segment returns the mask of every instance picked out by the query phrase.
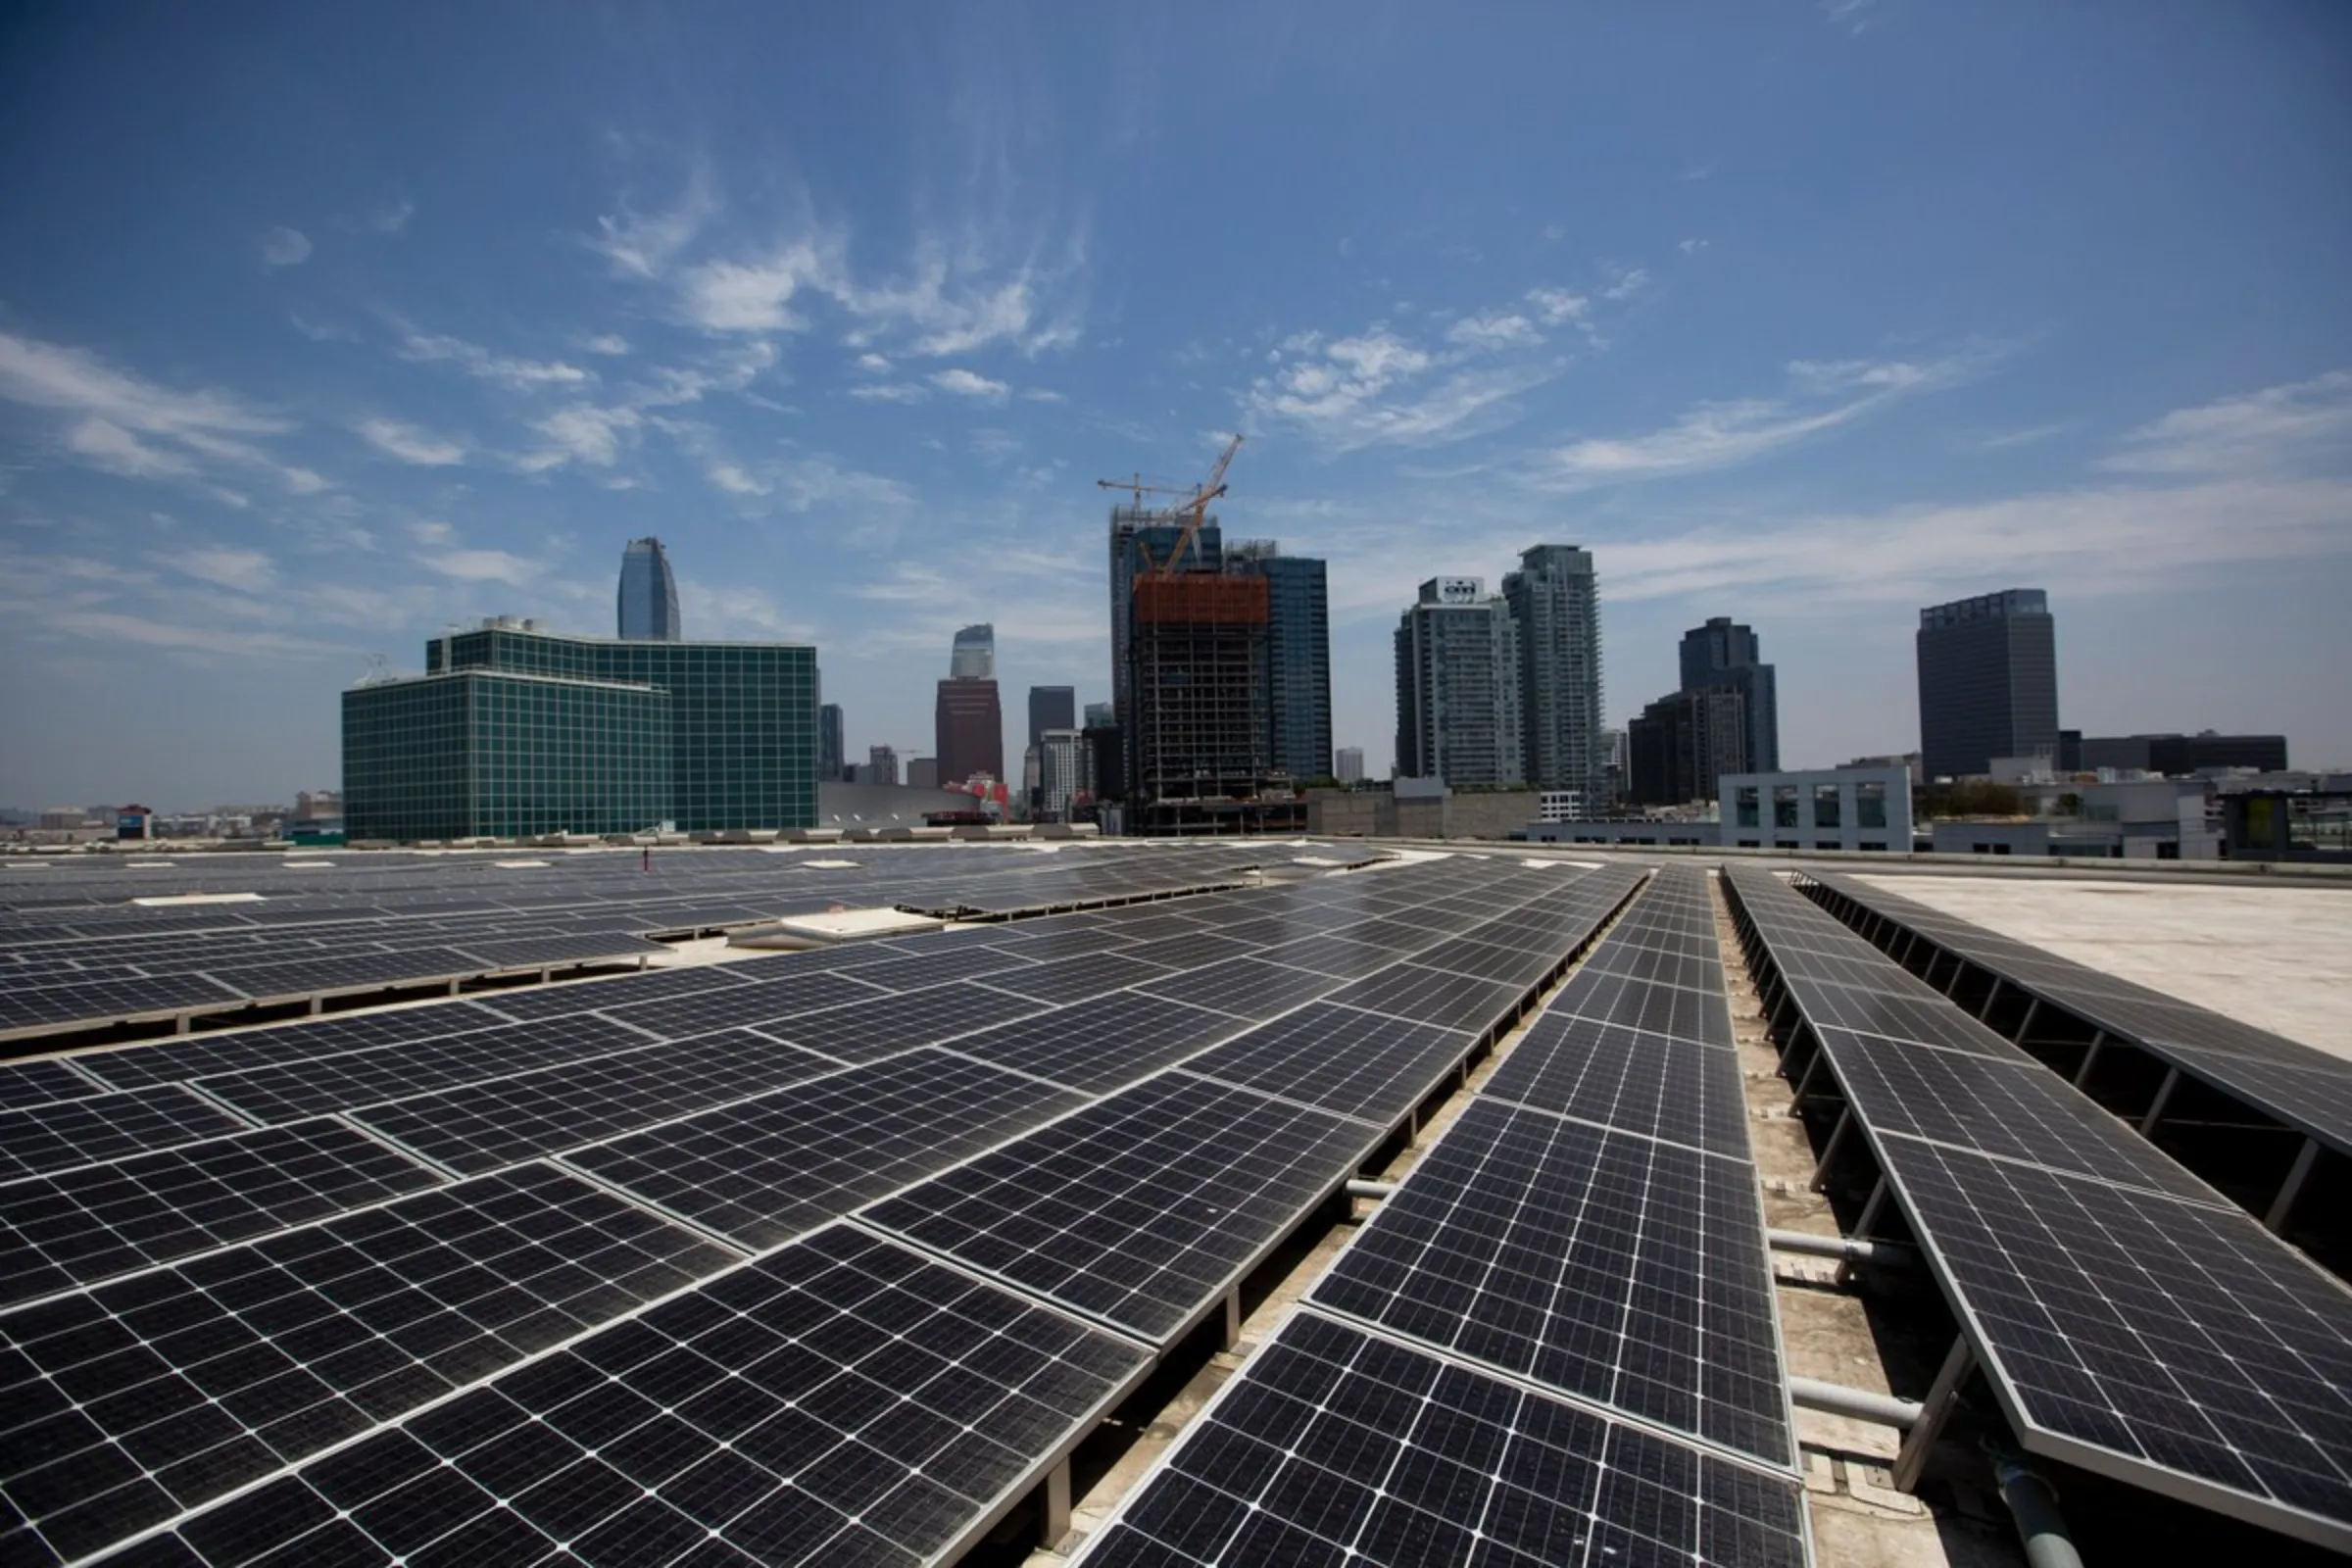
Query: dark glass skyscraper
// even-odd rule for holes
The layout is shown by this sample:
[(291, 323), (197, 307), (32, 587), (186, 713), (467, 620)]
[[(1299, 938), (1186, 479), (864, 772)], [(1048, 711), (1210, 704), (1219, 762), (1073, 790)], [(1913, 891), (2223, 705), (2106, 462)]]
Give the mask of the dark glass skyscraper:
[(664, 549), (657, 537), (629, 541), (624, 550), (617, 600), (617, 636), (623, 640), (677, 641), (682, 639), (676, 585)]
[(1726, 772), (1769, 772), (1779, 770), (1776, 669), (1761, 661), (1758, 641), (1751, 627), (1718, 616), (1685, 633), (1680, 646), (1681, 689), (1685, 692), (1710, 688), (1736, 690), (1742, 698), (1745, 728), (1742, 755), (1733, 760), (1740, 765), (1722, 768)]
[(1234, 568), (1268, 579), (1267, 709), (1271, 729), (1269, 754), (1274, 767), (1299, 781), (1328, 776), (1332, 765), (1332, 715), (1328, 603), (1325, 562), (1312, 558), (1266, 555), (1248, 560)]
[(1049, 730), (1071, 730), (1077, 728), (1077, 712), (1074, 687), (1065, 686), (1031, 686), (1028, 693), (1028, 746), (1034, 748), (1042, 746), (1044, 733)]
[(844, 712), (839, 704), (822, 704), (819, 710), (818, 779), (823, 782), (839, 782), (845, 777), (844, 732)]
[(1923, 769), (1929, 777), (1987, 774), (1992, 759), (2058, 755), (2059, 728), (2053, 620), (2043, 590), (2014, 589), (1921, 610), (1916, 643)]

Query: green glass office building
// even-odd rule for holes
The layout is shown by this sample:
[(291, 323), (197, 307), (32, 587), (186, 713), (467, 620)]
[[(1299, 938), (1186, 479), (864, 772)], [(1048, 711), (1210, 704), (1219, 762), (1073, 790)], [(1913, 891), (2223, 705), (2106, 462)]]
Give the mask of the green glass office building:
[(356, 687), (343, 695), (345, 813), (348, 838), (390, 841), (639, 831), (666, 821), (685, 831), (805, 828), (816, 821), (816, 651), (801, 645), (627, 641), (554, 635), (516, 626), (487, 625), (430, 643), (426, 676)]

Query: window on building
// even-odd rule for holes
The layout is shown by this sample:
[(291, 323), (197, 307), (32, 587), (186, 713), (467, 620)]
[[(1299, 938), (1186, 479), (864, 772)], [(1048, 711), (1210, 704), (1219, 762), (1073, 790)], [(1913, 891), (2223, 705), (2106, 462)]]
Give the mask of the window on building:
[(1870, 782), (1856, 785), (1856, 823), (1863, 828), (1883, 828), (1886, 827), (1886, 784)]
[(1738, 847), (1745, 849), (1752, 849), (1759, 848), (1759, 841), (1755, 839), (1742, 839), (1738, 841)]
[(1798, 791), (1795, 785), (1775, 785), (1774, 790), (1775, 827), (1793, 829), (1798, 828)]
[(1742, 785), (1738, 787), (1736, 808), (1736, 825), (1742, 827), (1754, 827), (1759, 825), (1759, 786)]
[(1818, 828), (1838, 828), (1840, 824), (1840, 805), (1838, 787), (1836, 783), (1816, 784), (1814, 791), (1814, 826)]
[(1866, 841), (1859, 844), (1858, 849), (1867, 852), (1885, 852), (1888, 847), (1885, 842)]
[(1841, 847), (1838, 841), (1832, 840), (1816, 841), (1813, 848), (1818, 851), (1838, 851)]

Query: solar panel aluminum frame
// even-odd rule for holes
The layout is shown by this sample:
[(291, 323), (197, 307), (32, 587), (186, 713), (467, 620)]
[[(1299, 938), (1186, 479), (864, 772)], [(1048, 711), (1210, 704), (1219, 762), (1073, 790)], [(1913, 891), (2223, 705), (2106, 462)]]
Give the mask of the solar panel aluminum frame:
[[(1884, 1160), (1873, 1138), (1873, 1154), (1905, 1217), (1924, 1244), (1919, 1249), (1959, 1324), (1960, 1332), (2009, 1424), (2024, 1448), (2137, 1489), (2150, 1492), (2341, 1553), (2352, 1553), (2352, 1520), (2335, 1520), (2261, 1498), (2154, 1461), (2141, 1459), (2062, 1434), (2033, 1422), (2017, 1397), (2013, 1380), (1928, 1232), (1916, 1224), (1914, 1202), (1896, 1166)], [(2053, 1172), (2058, 1179), (2097, 1183), (2097, 1179)]]
[[(1547, 1400), (1720, 1463), (1729, 1464), (1777, 1485), (1791, 1484), (1791, 1475), (1760, 1464), (1753, 1457), (1709, 1446), (1619, 1410), (1591, 1402), (1350, 1317), (1301, 1302), (1293, 1305), (1265, 1338), (1269, 1345), (1297, 1318), (1318, 1319), (1511, 1390), (1524, 1396)], [(1250, 1378), (1250, 1364), (1246, 1360), (1211, 1396), (1128, 1488), (1113, 1511), (1071, 1557), (1070, 1568), (1087, 1568), (1131, 1509), (1137, 1506), (1163, 1475), (1174, 1470), (1176, 1458), (1196, 1432), (1206, 1432), (1227, 1398), (1238, 1396)], [(1816, 1561), (1810, 1507), (1800, 1495), (1794, 1508), (1804, 1563)]]

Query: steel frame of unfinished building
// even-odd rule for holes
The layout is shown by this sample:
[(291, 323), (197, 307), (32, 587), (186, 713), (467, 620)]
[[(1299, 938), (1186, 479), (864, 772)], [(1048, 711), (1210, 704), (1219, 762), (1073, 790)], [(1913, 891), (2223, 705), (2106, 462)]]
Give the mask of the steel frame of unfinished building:
[(1269, 615), (1268, 584), (1263, 577), (1205, 572), (1142, 575), (1134, 584), (1132, 649), (1136, 731), (1131, 830), (1154, 834), (1200, 834), (1299, 831), (1304, 824), (1304, 805), (1273, 785), (1265, 676)]

